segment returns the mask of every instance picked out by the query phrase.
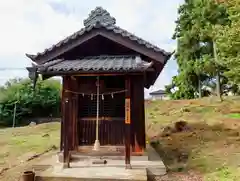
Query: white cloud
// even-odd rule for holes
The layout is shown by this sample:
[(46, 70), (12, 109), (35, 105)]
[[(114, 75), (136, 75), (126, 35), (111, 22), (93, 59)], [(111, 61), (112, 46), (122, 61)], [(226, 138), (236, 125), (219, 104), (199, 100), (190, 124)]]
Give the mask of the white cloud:
[[(0, 2), (0, 13), (1, 31), (0, 38), (1, 42), (0, 51), (0, 67), (24, 67), (30, 64), (30, 60), (25, 57), (25, 53), (36, 53), (41, 51), (83, 27), (83, 20), (87, 17), (91, 10), (97, 6), (101, 6), (109, 11), (111, 15), (115, 17), (117, 21), (117, 25), (151, 42), (168, 51), (174, 51), (175, 45), (171, 40), (175, 25), (174, 21), (176, 20), (177, 14), (177, 8), (182, 0), (161, 1), (155, 0), (150, 1), (148, 0), (120, 0), (101, 0), (103, 1), (94, 0), (87, 2), (76, 0), (9, 0)], [(168, 83), (172, 76), (171, 69), (175, 69), (177, 67), (172, 66), (173, 63), (166, 67), (155, 84), (154, 88), (159, 88)], [(20, 71), (10, 72), (4, 71), (0, 71), (0, 84), (5, 80), (14, 76), (26, 76), (28, 72)]]

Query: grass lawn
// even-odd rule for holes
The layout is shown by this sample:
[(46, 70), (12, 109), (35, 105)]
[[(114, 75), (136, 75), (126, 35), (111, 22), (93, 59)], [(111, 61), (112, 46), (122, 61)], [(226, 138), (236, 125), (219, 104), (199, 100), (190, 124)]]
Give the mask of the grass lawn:
[[(60, 123), (50, 123), (46, 124), (43, 124), (35, 126), (30, 126), (15, 128), (10, 128), (0, 129), (0, 180), (2, 181), (9, 180), (6, 178), (15, 174), (12, 170), (13, 168), (23, 164), (27, 161), (26, 160), (35, 155), (43, 152), (54, 146), (58, 147), (59, 143), (59, 133)], [(2, 174), (1, 173), (3, 169), (10, 169)]]
[[(159, 178), (159, 180), (166, 180), (170, 181), (189, 180), (193, 181), (195, 180), (218, 181), (229, 181), (240, 180), (240, 169), (239, 165), (240, 155), (240, 97), (230, 97), (221, 102), (219, 102), (212, 98), (206, 98), (199, 100), (160, 101), (146, 101), (146, 121), (148, 140), (153, 143), (161, 156), (169, 171), (167, 175), (163, 178)], [(60, 123), (49, 123), (30, 127), (0, 129), (0, 171), (5, 168), (11, 168), (0, 174), (0, 181), (11, 181), (18, 177), (20, 173), (34, 163), (25, 161), (33, 155), (40, 153), (50, 148), (54, 145), (58, 147), (59, 143)], [(178, 132), (167, 134), (163, 134), (163, 130), (168, 126), (174, 127), (174, 123), (181, 120), (187, 122), (189, 129), (183, 132)]]
[[(191, 174), (198, 175), (199, 180), (220, 181), (231, 181), (240, 180), (240, 115), (240, 97), (233, 97), (225, 99), (222, 103), (213, 98), (207, 98), (199, 100), (167, 101), (148, 102), (146, 106), (147, 128), (149, 139), (154, 145), (161, 156), (169, 171), (169, 176), (174, 180), (181, 180), (180, 177), (187, 177)], [(186, 121), (188, 124), (188, 130), (181, 132), (172, 132), (165, 134), (163, 130), (168, 126), (173, 127), (176, 121)]]

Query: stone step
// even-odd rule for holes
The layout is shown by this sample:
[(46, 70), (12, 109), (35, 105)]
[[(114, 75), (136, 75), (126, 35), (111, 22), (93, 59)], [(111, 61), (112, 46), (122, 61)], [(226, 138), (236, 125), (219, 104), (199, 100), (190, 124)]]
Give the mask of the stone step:
[[(161, 176), (166, 174), (166, 169), (160, 157), (152, 147), (148, 147), (147, 151), (148, 155), (144, 156), (131, 156), (131, 164), (133, 169), (126, 170), (125, 165), (124, 156), (101, 156), (102, 160), (106, 159), (108, 164), (93, 164), (92, 162), (97, 159), (100, 160), (100, 156), (88, 156), (79, 154), (73, 155), (78, 159), (70, 163), (71, 168), (62, 169), (62, 163), (56, 162), (56, 156), (45, 160), (42, 167), (41, 166), (36, 169), (40, 171), (40, 173), (36, 175), (36, 181), (89, 181), (99, 181), (103, 180), (110, 181), (115, 181), (119, 180), (124, 181), (130, 180), (134, 181), (147, 181), (148, 176), (153, 177)], [(51, 167), (45, 170), (47, 163), (51, 164)]]
[[(79, 153), (75, 153), (75, 152), (71, 154), (71, 161), (70, 159), (71, 163), (73, 161), (80, 161), (89, 160), (90, 158), (93, 159), (112, 160), (125, 160), (125, 156), (121, 155), (107, 155), (99, 156), (95, 155), (93, 156), (83, 155)], [(148, 157), (146, 153), (145, 156), (131, 156), (131, 160), (139, 160), (144, 161), (148, 160)], [(59, 153), (58, 154), (58, 160), (59, 162), (63, 162), (63, 153), (61, 152)]]
[(44, 177), (36, 176), (35, 179), (35, 181), (131, 181), (129, 180), (134, 181), (147, 181), (147, 178), (139, 179), (120, 179), (114, 178), (116, 179), (107, 178), (103, 179), (105, 178), (98, 179), (100, 178), (79, 178), (63, 177)]
[(150, 175), (158, 176), (162, 176), (166, 174), (166, 168), (164, 167), (160, 168), (147, 168), (147, 174)]
[(50, 168), (52, 166), (50, 165), (33, 165), (32, 168), (34, 171), (34, 172), (38, 173), (36, 172), (41, 172), (46, 170)]
[(118, 167), (91, 167), (73, 168), (63, 169), (59, 168), (51, 169), (36, 175), (36, 177), (35, 181), (97, 181), (101, 180), (112, 181), (147, 181), (147, 174), (146, 169), (131, 169), (127, 170), (123, 167), (124, 168)]
[(148, 156), (148, 160), (152, 162), (158, 163), (157, 165), (153, 166), (147, 168), (147, 174), (151, 176), (162, 176), (166, 174), (167, 172), (165, 165), (163, 163), (161, 158), (154, 148), (150, 145), (148, 145), (147, 148)]

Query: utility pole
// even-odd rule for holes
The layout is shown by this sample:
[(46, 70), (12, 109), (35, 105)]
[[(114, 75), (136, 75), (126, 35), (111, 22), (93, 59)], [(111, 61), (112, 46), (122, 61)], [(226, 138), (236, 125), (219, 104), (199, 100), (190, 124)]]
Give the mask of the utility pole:
[(13, 122), (12, 126), (14, 129), (15, 125), (16, 115), (17, 104), (17, 100), (14, 105), (14, 109), (13, 118)]
[[(220, 101), (222, 101), (221, 91), (220, 78), (220, 74), (218, 64), (216, 67), (216, 87), (217, 95)], [(216, 45), (215, 41), (213, 41), (213, 48), (214, 54), (215, 64), (219, 63), (218, 62), (217, 48)]]
[(19, 92), (16, 93), (17, 98), (16, 102), (14, 104), (13, 119), (13, 123), (12, 126), (14, 129), (16, 122), (16, 117), (17, 103), (18, 103), (20, 98), (19, 97)]

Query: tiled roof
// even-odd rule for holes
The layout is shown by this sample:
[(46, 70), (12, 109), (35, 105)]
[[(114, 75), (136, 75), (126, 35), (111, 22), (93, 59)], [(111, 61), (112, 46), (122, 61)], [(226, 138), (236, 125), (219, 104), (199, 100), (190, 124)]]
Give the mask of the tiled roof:
[(60, 47), (61, 47), (66, 44), (73, 40), (75, 40), (85, 33), (90, 31), (94, 29), (98, 29), (103, 28), (114, 33), (122, 36), (123, 37), (127, 38), (132, 41), (136, 42), (141, 45), (144, 45), (146, 48), (151, 49), (156, 52), (162, 53), (166, 56), (170, 56), (172, 54), (168, 52), (167, 52), (152, 44), (144, 40), (125, 30), (115, 25), (115, 18), (111, 17), (109, 13), (105, 10), (100, 7), (97, 7), (89, 16), (84, 22), (85, 27), (68, 37), (42, 52), (35, 55), (33, 55), (27, 54), (28, 58), (35, 59), (39, 57)]
[(38, 67), (40, 72), (62, 72), (69, 71), (73, 72), (90, 71), (96, 72), (97, 71), (112, 71), (116, 72), (121, 71), (126, 71), (145, 70), (151, 66), (151, 63), (143, 61), (139, 56), (97, 56), (93, 57), (85, 57), (81, 59), (75, 60), (55, 60), (48, 63), (42, 65)]

